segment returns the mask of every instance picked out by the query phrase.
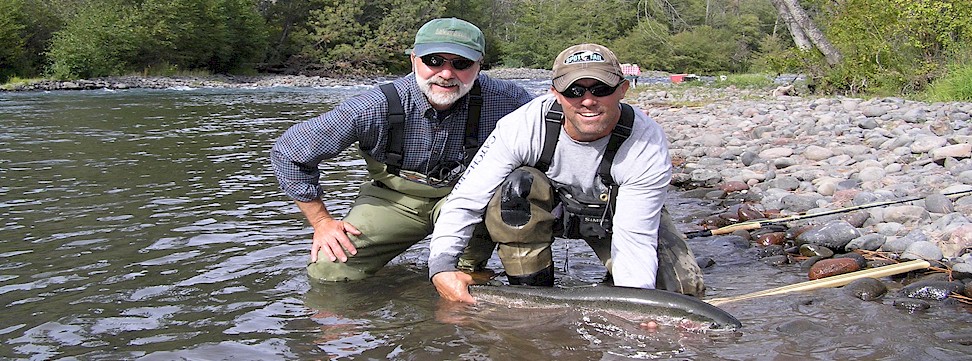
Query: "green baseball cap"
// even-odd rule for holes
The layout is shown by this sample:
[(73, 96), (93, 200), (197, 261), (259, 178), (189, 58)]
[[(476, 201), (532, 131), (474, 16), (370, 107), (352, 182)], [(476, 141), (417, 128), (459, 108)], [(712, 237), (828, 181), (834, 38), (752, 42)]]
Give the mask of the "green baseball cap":
[(414, 54), (419, 57), (436, 53), (445, 53), (454, 54), (475, 61), (481, 60), (485, 51), (485, 40), (482, 31), (474, 25), (466, 21), (455, 18), (441, 18), (431, 20), (422, 26), (416, 34), (413, 49)]

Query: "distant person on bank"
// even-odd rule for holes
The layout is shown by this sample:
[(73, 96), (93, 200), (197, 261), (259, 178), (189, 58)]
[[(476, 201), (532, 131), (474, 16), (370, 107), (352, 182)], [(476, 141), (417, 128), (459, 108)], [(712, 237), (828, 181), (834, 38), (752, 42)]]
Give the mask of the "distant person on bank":
[[(475, 25), (456, 18), (430, 20), (418, 30), (410, 56), (413, 72), (393, 82), (393, 87), (378, 87), (344, 102), (327, 113), (291, 127), (275, 143), (271, 152), (272, 165), (281, 189), (294, 200), (314, 230), (307, 273), (312, 279), (322, 281), (346, 281), (363, 279), (375, 273), (392, 259), (429, 235), (432, 231), (435, 214), (480, 145), (492, 131), (500, 118), (531, 100), (532, 96), (514, 82), (492, 79), (480, 72), (485, 50), (484, 34)], [(335, 218), (329, 211), (322, 198), (325, 192), (320, 183), (319, 163), (337, 156), (356, 143), (372, 180), (363, 184), (351, 209), (343, 219)], [(479, 225), (477, 235), (487, 237), (483, 226)]]
[(596, 44), (582, 44), (567, 48), (554, 60), (551, 92), (534, 100), (503, 118), (479, 151), (442, 208), (430, 243), (429, 274), (440, 296), (449, 301), (476, 302), (467, 291), (474, 279), (457, 266), (467, 244), (475, 243), (474, 231), (484, 217), (490, 236), (498, 245), (498, 254), (511, 285), (551, 286), (555, 283), (551, 248), (555, 236), (584, 239), (607, 268), (616, 286), (666, 289), (699, 296), (704, 292), (701, 271), (685, 241), (664, 209), (672, 168), (665, 136), (661, 127), (642, 111), (621, 103), (629, 87), (615, 54), (607, 48)]

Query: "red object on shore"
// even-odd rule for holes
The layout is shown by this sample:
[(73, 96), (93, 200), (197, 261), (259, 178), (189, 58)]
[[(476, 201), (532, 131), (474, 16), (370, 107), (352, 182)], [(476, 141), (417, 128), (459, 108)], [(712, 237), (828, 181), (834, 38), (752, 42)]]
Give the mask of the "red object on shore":
[(695, 74), (672, 74), (670, 77), (672, 83), (678, 83), (690, 81), (694, 81), (699, 80), (699, 77)]
[(636, 64), (621, 64), (622, 74), (626, 76), (640, 76), (641, 72), (640, 67)]

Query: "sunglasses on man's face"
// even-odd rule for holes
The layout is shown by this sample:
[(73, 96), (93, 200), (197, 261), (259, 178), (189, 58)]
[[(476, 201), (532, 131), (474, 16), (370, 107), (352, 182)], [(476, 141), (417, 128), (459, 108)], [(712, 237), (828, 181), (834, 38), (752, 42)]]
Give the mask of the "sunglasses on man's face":
[(447, 62), (451, 63), (452, 67), (456, 70), (464, 70), (470, 68), (475, 62), (475, 61), (463, 58), (447, 59), (439, 55), (431, 54), (420, 57), (421, 61), (427, 66), (432, 67), (441, 67)]
[(599, 82), (594, 85), (589, 87), (585, 87), (576, 83), (569, 85), (564, 91), (560, 92), (565, 98), (578, 98), (583, 96), (589, 90), (593, 96), (602, 97), (613, 94), (620, 84), (612, 87), (600, 82)]

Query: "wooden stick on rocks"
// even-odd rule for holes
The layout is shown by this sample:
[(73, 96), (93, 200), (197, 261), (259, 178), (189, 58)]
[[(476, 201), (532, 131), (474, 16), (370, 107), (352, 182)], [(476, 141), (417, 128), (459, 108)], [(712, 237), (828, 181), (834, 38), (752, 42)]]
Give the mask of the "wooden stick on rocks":
[(767, 296), (783, 294), (793, 292), (844, 286), (855, 280), (867, 277), (874, 278), (879, 278), (898, 274), (916, 270), (925, 269), (930, 267), (930, 263), (924, 260), (913, 260), (911, 261), (853, 272), (790, 285), (731, 297), (714, 298), (705, 301), (716, 306), (727, 303)]

